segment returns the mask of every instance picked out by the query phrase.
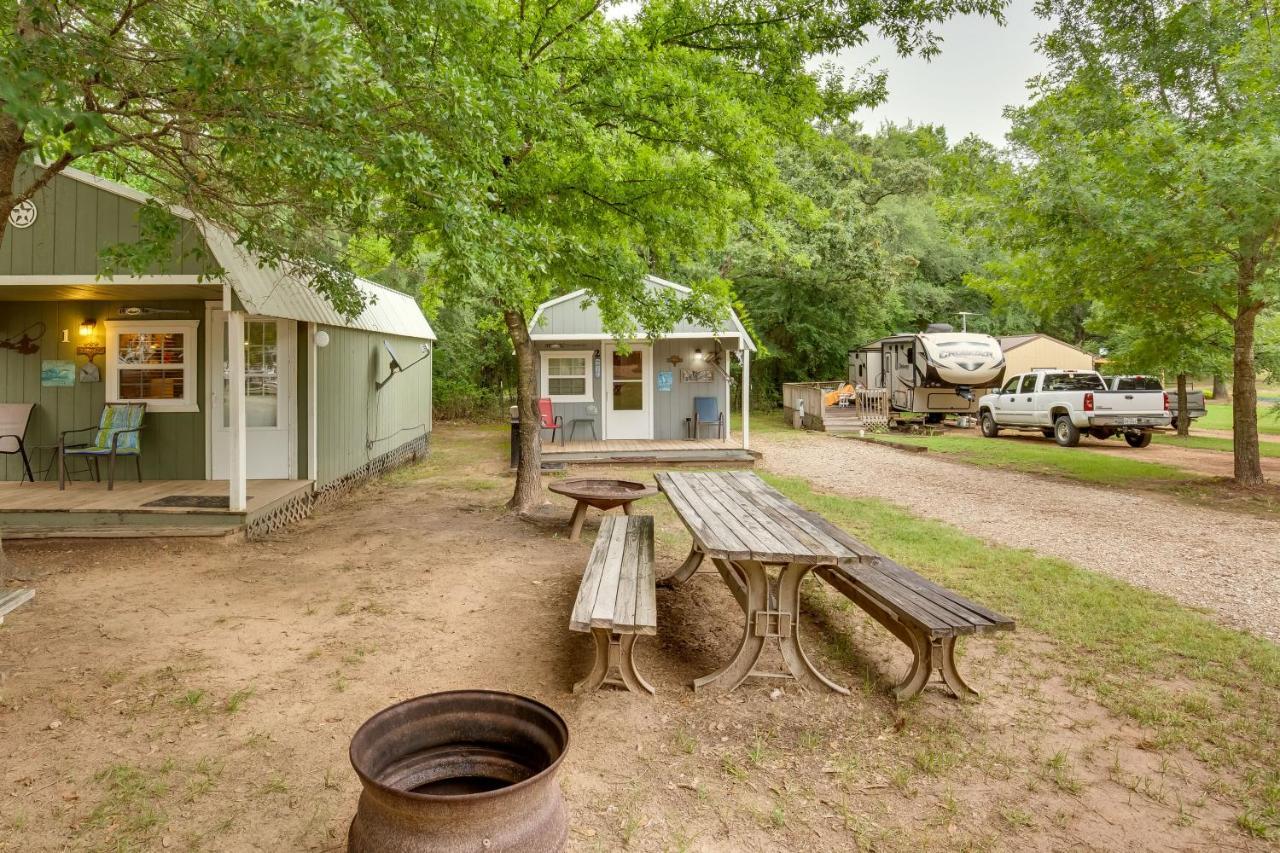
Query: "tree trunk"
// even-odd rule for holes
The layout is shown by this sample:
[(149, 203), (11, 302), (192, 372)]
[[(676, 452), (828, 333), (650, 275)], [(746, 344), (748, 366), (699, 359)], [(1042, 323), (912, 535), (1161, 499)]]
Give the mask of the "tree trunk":
[(1188, 437), (1190, 423), (1187, 384), (1187, 373), (1178, 373), (1177, 378), (1177, 392), (1178, 396), (1176, 422), (1177, 436)]
[(1234, 338), (1233, 361), (1233, 402), (1234, 479), (1238, 484), (1246, 486), (1262, 486), (1264, 481), (1261, 465), (1257, 418), (1257, 396), (1254, 357), (1254, 339), (1257, 311), (1251, 307), (1241, 307), (1233, 323)]
[(545, 503), (541, 480), (540, 438), (534, 370), (535, 348), (528, 331), (526, 320), (521, 310), (505, 310), (504, 319), (515, 350), (517, 371), (517, 404), (520, 418), (519, 439), (521, 452), (514, 492), (507, 506), (521, 514), (533, 512)]
[(1213, 376), (1213, 383), (1212, 394), (1214, 402), (1229, 403), (1231, 399), (1229, 388), (1223, 376), (1215, 373)]

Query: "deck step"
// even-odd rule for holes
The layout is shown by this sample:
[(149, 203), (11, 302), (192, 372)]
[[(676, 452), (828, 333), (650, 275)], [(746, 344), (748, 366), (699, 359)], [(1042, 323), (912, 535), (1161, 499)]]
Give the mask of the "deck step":
[(238, 525), (195, 527), (115, 526), (96, 526), (84, 528), (55, 527), (51, 526), (5, 528), (5, 540), (62, 539), (107, 539), (160, 538), (180, 537), (187, 538), (203, 537), (208, 538), (221, 538), (244, 530), (244, 524)]

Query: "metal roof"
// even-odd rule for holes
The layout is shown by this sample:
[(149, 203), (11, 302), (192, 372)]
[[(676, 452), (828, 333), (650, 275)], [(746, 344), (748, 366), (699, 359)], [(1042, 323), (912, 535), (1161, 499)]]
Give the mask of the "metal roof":
[(1043, 333), (1031, 333), (1029, 334), (1001, 336), (997, 337), (1003, 350), (1007, 351), (1018, 347), (1035, 340), (1047, 340), (1076, 350), (1080, 352), (1088, 354), (1086, 351), (1074, 345)]
[(353, 281), (368, 303), (361, 314), (351, 319), (344, 318), (324, 297), (309, 286), (304, 277), (291, 272), (286, 266), (275, 267), (260, 262), (228, 233), (206, 223), (201, 223), (201, 228), (210, 251), (224, 271), (226, 280), (249, 312), (255, 314), (331, 325), (434, 341), (436, 337), (416, 300), (408, 295), (361, 278)]
[[(227, 232), (196, 217), (191, 211), (176, 205), (165, 205), (174, 215), (197, 223), (213, 256), (224, 271), (224, 280), (234, 291), (247, 310), (255, 314), (311, 322), (434, 341), (436, 337), (416, 300), (408, 295), (361, 278), (353, 280), (367, 302), (364, 312), (352, 319), (346, 319), (320, 294), (310, 287), (305, 277), (289, 270), (287, 265), (273, 268), (236, 243), (235, 238)], [(61, 173), (69, 178), (142, 204), (155, 199), (136, 189), (69, 167)]]
[[(582, 288), (544, 302), (539, 305), (529, 322), (530, 336), (533, 340), (552, 340), (558, 337), (553, 334), (544, 334), (536, 331), (545, 310), (554, 306), (583, 297), (589, 293), (588, 289)], [(734, 329), (727, 335), (719, 335), (712, 329), (706, 334), (711, 337), (720, 336), (737, 337), (750, 352), (757, 352), (757, 347), (751, 336), (747, 333), (736, 312), (730, 309), (728, 315)], [(647, 283), (672, 289), (684, 294), (693, 293), (689, 287), (651, 275), (646, 275), (644, 279)], [(601, 331), (600, 339), (607, 339), (612, 336)]]

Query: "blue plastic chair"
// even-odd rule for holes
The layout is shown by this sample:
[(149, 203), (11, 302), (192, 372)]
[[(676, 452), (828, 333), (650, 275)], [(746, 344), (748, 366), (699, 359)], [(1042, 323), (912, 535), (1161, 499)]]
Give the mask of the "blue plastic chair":
[(690, 438), (700, 438), (700, 429), (704, 426), (714, 425), (717, 429), (717, 437), (722, 441), (725, 436), (725, 423), (724, 414), (719, 405), (718, 399), (714, 397), (694, 397), (694, 417), (686, 420), (691, 425)]

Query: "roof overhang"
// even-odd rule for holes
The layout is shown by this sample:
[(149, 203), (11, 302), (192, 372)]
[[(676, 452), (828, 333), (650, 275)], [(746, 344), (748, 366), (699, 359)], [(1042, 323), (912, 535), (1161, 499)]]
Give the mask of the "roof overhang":
[(97, 279), (76, 275), (47, 275), (43, 276), (8, 275), (0, 277), (0, 301), (24, 301), (127, 300), (207, 300), (220, 298), (223, 286), (220, 281), (198, 276), (168, 275), (121, 276)]
[[(588, 289), (582, 288), (544, 302), (539, 305), (529, 323), (530, 337), (534, 341), (611, 340), (615, 337), (606, 333), (554, 334), (536, 332), (537, 328), (546, 309), (584, 297), (589, 293)], [(744, 347), (751, 352), (756, 352), (758, 348), (734, 311), (729, 309), (731, 328), (724, 330), (709, 330), (705, 332), (684, 332), (644, 335), (640, 338), (671, 339), (685, 338), (718, 339), (733, 338), (739, 340), (739, 349)], [(693, 293), (689, 287), (651, 275), (646, 275), (645, 279), (648, 283), (672, 289), (684, 294)]]
[[(358, 329), (378, 333), (434, 341), (436, 337), (416, 300), (411, 296), (357, 277), (353, 282), (368, 304), (356, 318), (345, 318), (319, 293), (310, 286), (306, 277), (284, 265), (272, 267), (238, 244), (232, 235), (179, 206), (165, 205), (173, 215), (197, 223), (210, 252), (223, 271), (223, 277), (208, 292), (200, 282), (198, 299), (220, 297), (222, 283), (229, 284), (247, 311), (259, 315)], [(69, 167), (60, 173), (71, 179), (141, 204), (146, 204), (156, 199), (134, 188)], [(72, 298), (148, 298), (141, 295), (126, 295), (116, 287), (118, 279), (104, 279), (97, 283), (109, 289), (109, 296), (79, 297)], [(156, 291), (150, 292), (149, 298), (179, 298)], [(169, 281), (192, 277), (154, 276)]]

